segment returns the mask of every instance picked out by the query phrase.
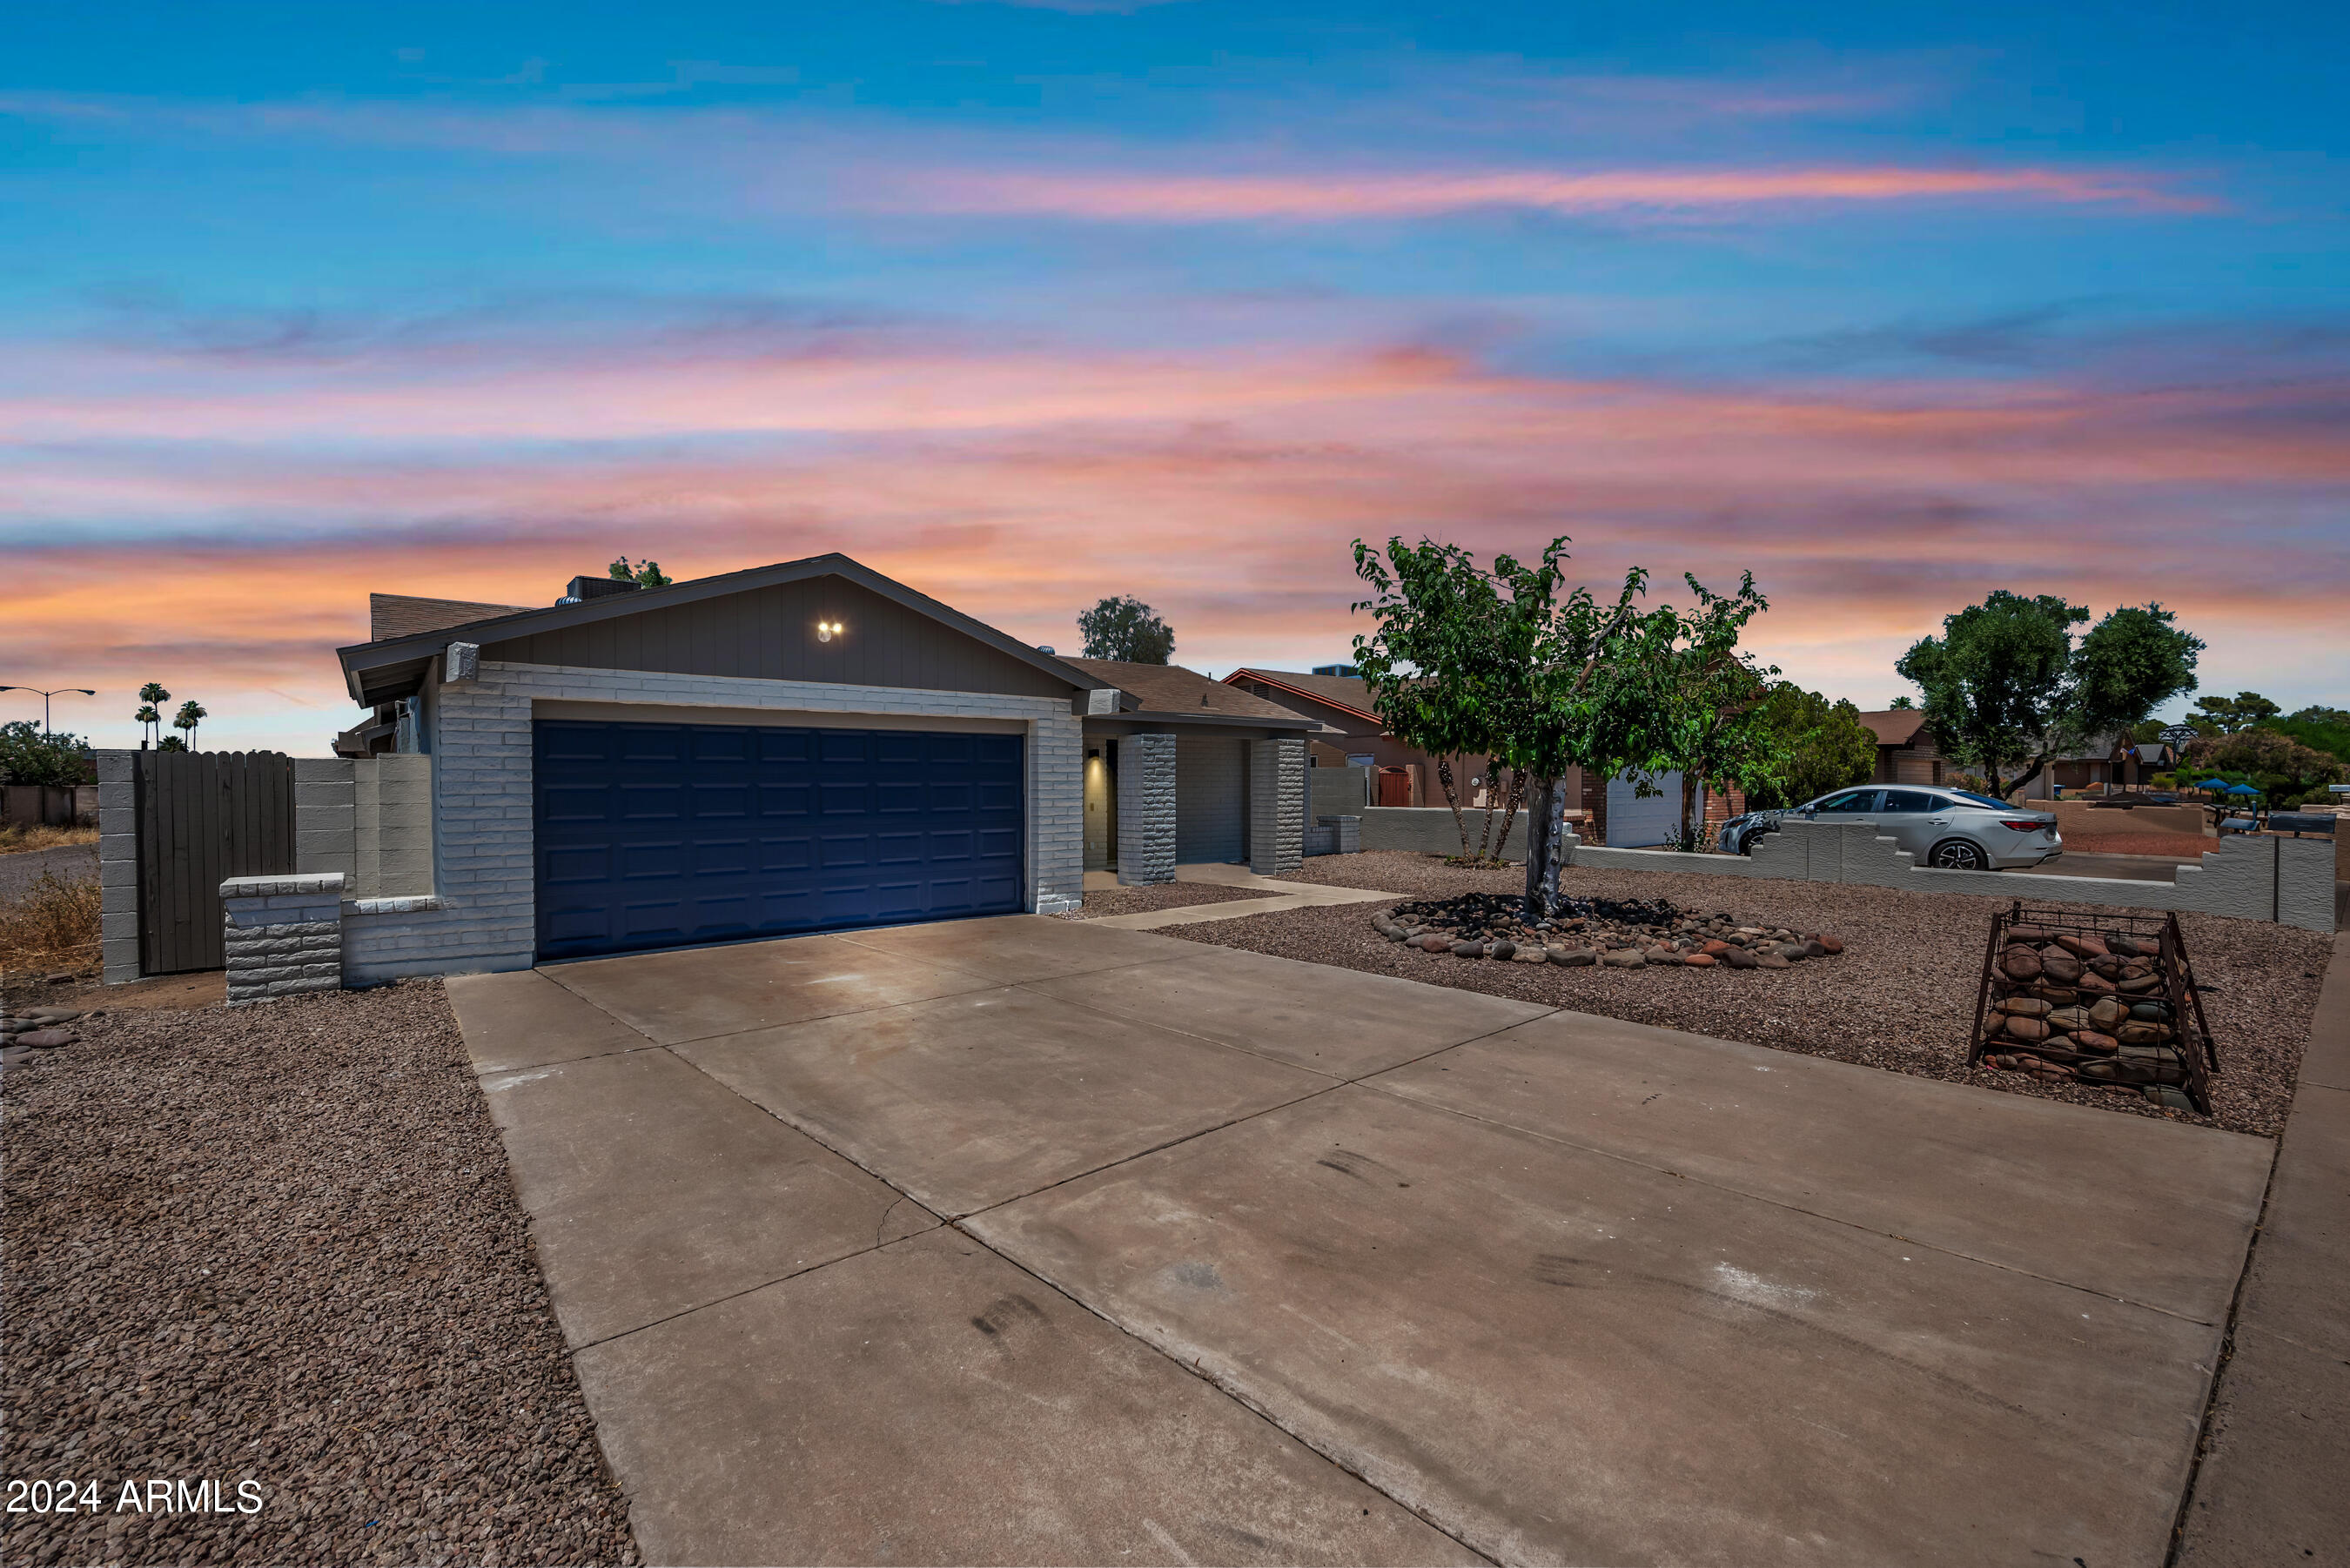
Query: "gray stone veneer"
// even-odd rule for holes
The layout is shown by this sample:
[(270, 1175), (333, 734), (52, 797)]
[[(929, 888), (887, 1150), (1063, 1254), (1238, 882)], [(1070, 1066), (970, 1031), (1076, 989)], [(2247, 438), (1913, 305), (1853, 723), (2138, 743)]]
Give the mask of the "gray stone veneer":
[(347, 879), (340, 872), (307, 875), (229, 878), (219, 886), (224, 909), (227, 1004), (233, 1007), (272, 998), (338, 989), (342, 984), (343, 893)]
[(1301, 738), (1279, 738), (1249, 742), (1250, 868), (1258, 875), (1276, 877), (1297, 870), (1302, 863), (1307, 788), (1305, 741)]
[(353, 909), (345, 929), (345, 968), (350, 981), (361, 984), (412, 974), (526, 969), (535, 958), (532, 703), (540, 700), (708, 708), (708, 722), (728, 722), (727, 710), (806, 713), (809, 722), (855, 723), (855, 715), (1007, 719), (1025, 723), (1028, 808), (1026, 840), (1028, 909), (1045, 914), (1076, 908), (1082, 902), (1081, 721), (1068, 700), (482, 661), (475, 680), (441, 685), (427, 693), (428, 741), (433, 776), (433, 878), (429, 900), (402, 899), (380, 912)]
[(1176, 859), (1177, 823), (1177, 742), (1170, 732), (1128, 734), (1118, 741), (1118, 877), (1121, 885), (1144, 885), (1172, 882)]
[(99, 802), (99, 876), (101, 886), (101, 949), (103, 982), (113, 985), (137, 980), (140, 976), (134, 753), (127, 750), (106, 750), (96, 753)]

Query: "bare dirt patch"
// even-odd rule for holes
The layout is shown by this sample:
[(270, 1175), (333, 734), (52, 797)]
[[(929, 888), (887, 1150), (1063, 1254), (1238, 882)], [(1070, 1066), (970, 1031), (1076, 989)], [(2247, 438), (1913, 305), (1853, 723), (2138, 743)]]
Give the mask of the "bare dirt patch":
[(99, 827), (89, 824), (65, 826), (23, 823), (0, 824), (0, 855), (36, 851), (72, 846), (95, 845), (99, 837)]
[[(6, 1069), (0, 1084), (7, 1141), (0, 1219), (8, 1261), (0, 1362), (6, 1412), (0, 1475), (95, 1480), (105, 1507), (96, 1513), (0, 1516), (0, 1559), (14, 1563), (634, 1563), (634, 1542), (555, 1324), (502, 1152), (438, 982), (414, 981), (236, 1010), (115, 1012), (73, 1023), (82, 1041)], [(260, 1484), (258, 1513), (114, 1511), (124, 1481), (155, 1477), (217, 1480), (234, 1507), (239, 1481)]]
[(2198, 861), (2203, 853), (2219, 849), (2220, 840), (2191, 834), (2147, 831), (2133, 833), (2096, 833), (2069, 832), (2064, 835), (2064, 849), (2076, 853), (2120, 854), (2167, 857), (2185, 864)]
[[(2180, 917), (2220, 1054), (2211, 1118), (2169, 1110), (2106, 1090), (2044, 1084), (2018, 1074), (1967, 1069), (1965, 1056), (1991, 913), (2010, 901), (1856, 886), (1575, 867), (1565, 874), (1562, 890), (1583, 898), (1665, 898), (1687, 909), (1841, 937), (1844, 954), (1780, 971), (1568, 968), (1466, 959), (1414, 950), (1378, 935), (1370, 920), (1391, 903), (1295, 909), (1167, 929), (1170, 936), (1469, 990), (1990, 1088), (2275, 1136), (2287, 1115), (2331, 939), (2292, 928), (2198, 915)], [(1448, 867), (1435, 857), (1384, 852), (1308, 859), (1302, 880), (1386, 889), (1418, 897), (1523, 890), (1523, 872)]]
[(1082, 911), (1066, 918), (1092, 919), (1270, 896), (1265, 890), (1208, 884), (1178, 882), (1167, 884), (1089, 890), (1085, 893)]

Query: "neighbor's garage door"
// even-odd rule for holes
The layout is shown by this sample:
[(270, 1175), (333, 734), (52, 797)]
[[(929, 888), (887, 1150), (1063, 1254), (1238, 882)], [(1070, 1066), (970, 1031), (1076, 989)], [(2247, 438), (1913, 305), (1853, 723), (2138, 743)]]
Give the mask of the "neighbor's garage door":
[(1023, 742), (1019, 735), (545, 721), (535, 722), (537, 947), (541, 958), (563, 958), (719, 940), (1018, 910), (1022, 904)]
[(1678, 833), (1680, 809), (1681, 774), (1677, 771), (1654, 774), (1650, 784), (1660, 793), (1645, 797), (1638, 796), (1636, 781), (1628, 774), (1608, 782), (1605, 831), (1607, 847), (1644, 847), (1667, 844)]

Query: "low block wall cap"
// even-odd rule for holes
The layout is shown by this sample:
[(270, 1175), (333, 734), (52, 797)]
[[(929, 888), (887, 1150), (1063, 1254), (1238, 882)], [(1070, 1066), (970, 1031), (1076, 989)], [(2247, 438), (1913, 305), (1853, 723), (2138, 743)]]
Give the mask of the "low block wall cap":
[(346, 880), (344, 873), (334, 872), (228, 878), (220, 884), (219, 893), (222, 898), (253, 898), (300, 894), (340, 894)]

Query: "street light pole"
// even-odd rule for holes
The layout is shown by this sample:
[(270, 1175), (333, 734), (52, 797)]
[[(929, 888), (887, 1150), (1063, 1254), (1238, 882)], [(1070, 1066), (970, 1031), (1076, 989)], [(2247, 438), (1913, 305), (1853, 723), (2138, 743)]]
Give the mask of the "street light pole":
[(45, 736), (50, 732), (50, 699), (58, 694), (78, 694), (95, 696), (96, 692), (91, 689), (61, 689), (47, 690), (20, 686), (0, 685), (0, 691), (24, 691), (42, 695), (44, 699), (44, 712), (43, 732)]

